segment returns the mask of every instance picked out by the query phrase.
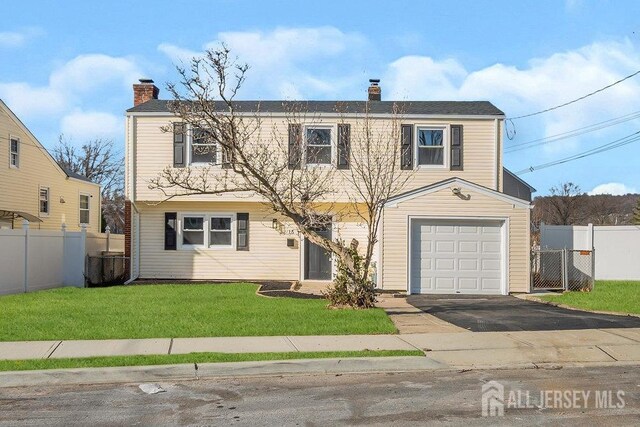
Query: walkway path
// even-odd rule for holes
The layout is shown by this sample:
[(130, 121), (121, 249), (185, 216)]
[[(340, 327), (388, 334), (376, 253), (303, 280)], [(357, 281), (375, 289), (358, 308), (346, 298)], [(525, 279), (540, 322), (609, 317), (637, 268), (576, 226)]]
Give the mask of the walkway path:
[(415, 334), (381, 335), (312, 336), (234, 337), (141, 339), (13, 342), (0, 342), (0, 359), (42, 359), (103, 356), (185, 354), (196, 352), (248, 353), (265, 352), (357, 351), (362, 350), (422, 350), (430, 361), (446, 366), (459, 368), (496, 367), (546, 363), (567, 363), (640, 362), (640, 328), (606, 329), (547, 331), (423, 333)]

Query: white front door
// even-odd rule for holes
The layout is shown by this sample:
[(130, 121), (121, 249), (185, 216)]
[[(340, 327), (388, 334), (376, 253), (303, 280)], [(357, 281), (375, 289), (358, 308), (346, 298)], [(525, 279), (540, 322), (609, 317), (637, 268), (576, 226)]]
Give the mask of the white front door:
[(410, 293), (478, 294), (501, 294), (502, 290), (504, 249), (502, 242), (502, 229), (503, 221), (485, 220), (445, 220), (413, 219), (411, 223), (410, 274)]

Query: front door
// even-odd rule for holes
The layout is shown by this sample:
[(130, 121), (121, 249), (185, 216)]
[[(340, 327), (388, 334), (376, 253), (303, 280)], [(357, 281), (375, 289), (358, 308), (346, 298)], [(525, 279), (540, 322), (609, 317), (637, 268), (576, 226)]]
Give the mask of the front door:
[[(331, 255), (326, 250), (305, 238), (304, 248), (305, 252), (305, 273), (304, 278), (310, 280), (331, 280), (332, 276), (332, 270)], [(332, 233), (330, 227), (328, 230), (318, 231), (319, 234), (328, 239), (332, 239)]]

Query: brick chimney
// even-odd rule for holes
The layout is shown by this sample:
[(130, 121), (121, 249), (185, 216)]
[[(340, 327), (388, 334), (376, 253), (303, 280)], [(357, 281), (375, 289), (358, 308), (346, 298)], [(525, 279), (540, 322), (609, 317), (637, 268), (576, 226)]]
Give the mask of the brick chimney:
[(380, 79), (369, 79), (370, 85), (368, 89), (368, 100), (371, 101), (381, 101), (381, 89), (379, 85)]
[(139, 79), (139, 84), (133, 84), (134, 100), (134, 106), (137, 106), (148, 101), (152, 99), (158, 99), (159, 90), (152, 79)]

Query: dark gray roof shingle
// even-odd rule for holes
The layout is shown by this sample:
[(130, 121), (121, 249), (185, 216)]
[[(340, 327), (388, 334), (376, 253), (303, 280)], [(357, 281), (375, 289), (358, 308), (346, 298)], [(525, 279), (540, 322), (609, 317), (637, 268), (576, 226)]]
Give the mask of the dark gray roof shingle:
[(91, 180), (84, 176), (72, 171), (69, 168), (59, 163), (58, 164), (64, 172), (68, 177), (88, 182), (92, 182)]
[[(488, 101), (374, 101), (369, 103), (370, 114), (391, 114), (395, 104), (399, 107), (401, 114), (410, 115), (467, 115), (471, 116), (478, 115), (500, 116), (505, 114)], [(238, 112), (284, 113), (294, 111), (309, 113), (330, 113), (334, 112), (347, 113), (362, 113), (367, 103), (363, 101), (234, 101)], [(161, 113), (170, 112), (167, 104), (171, 101), (154, 99), (129, 109), (126, 111), (131, 113), (146, 112), (157, 112)], [(223, 110), (223, 104), (219, 102), (220, 109)]]

